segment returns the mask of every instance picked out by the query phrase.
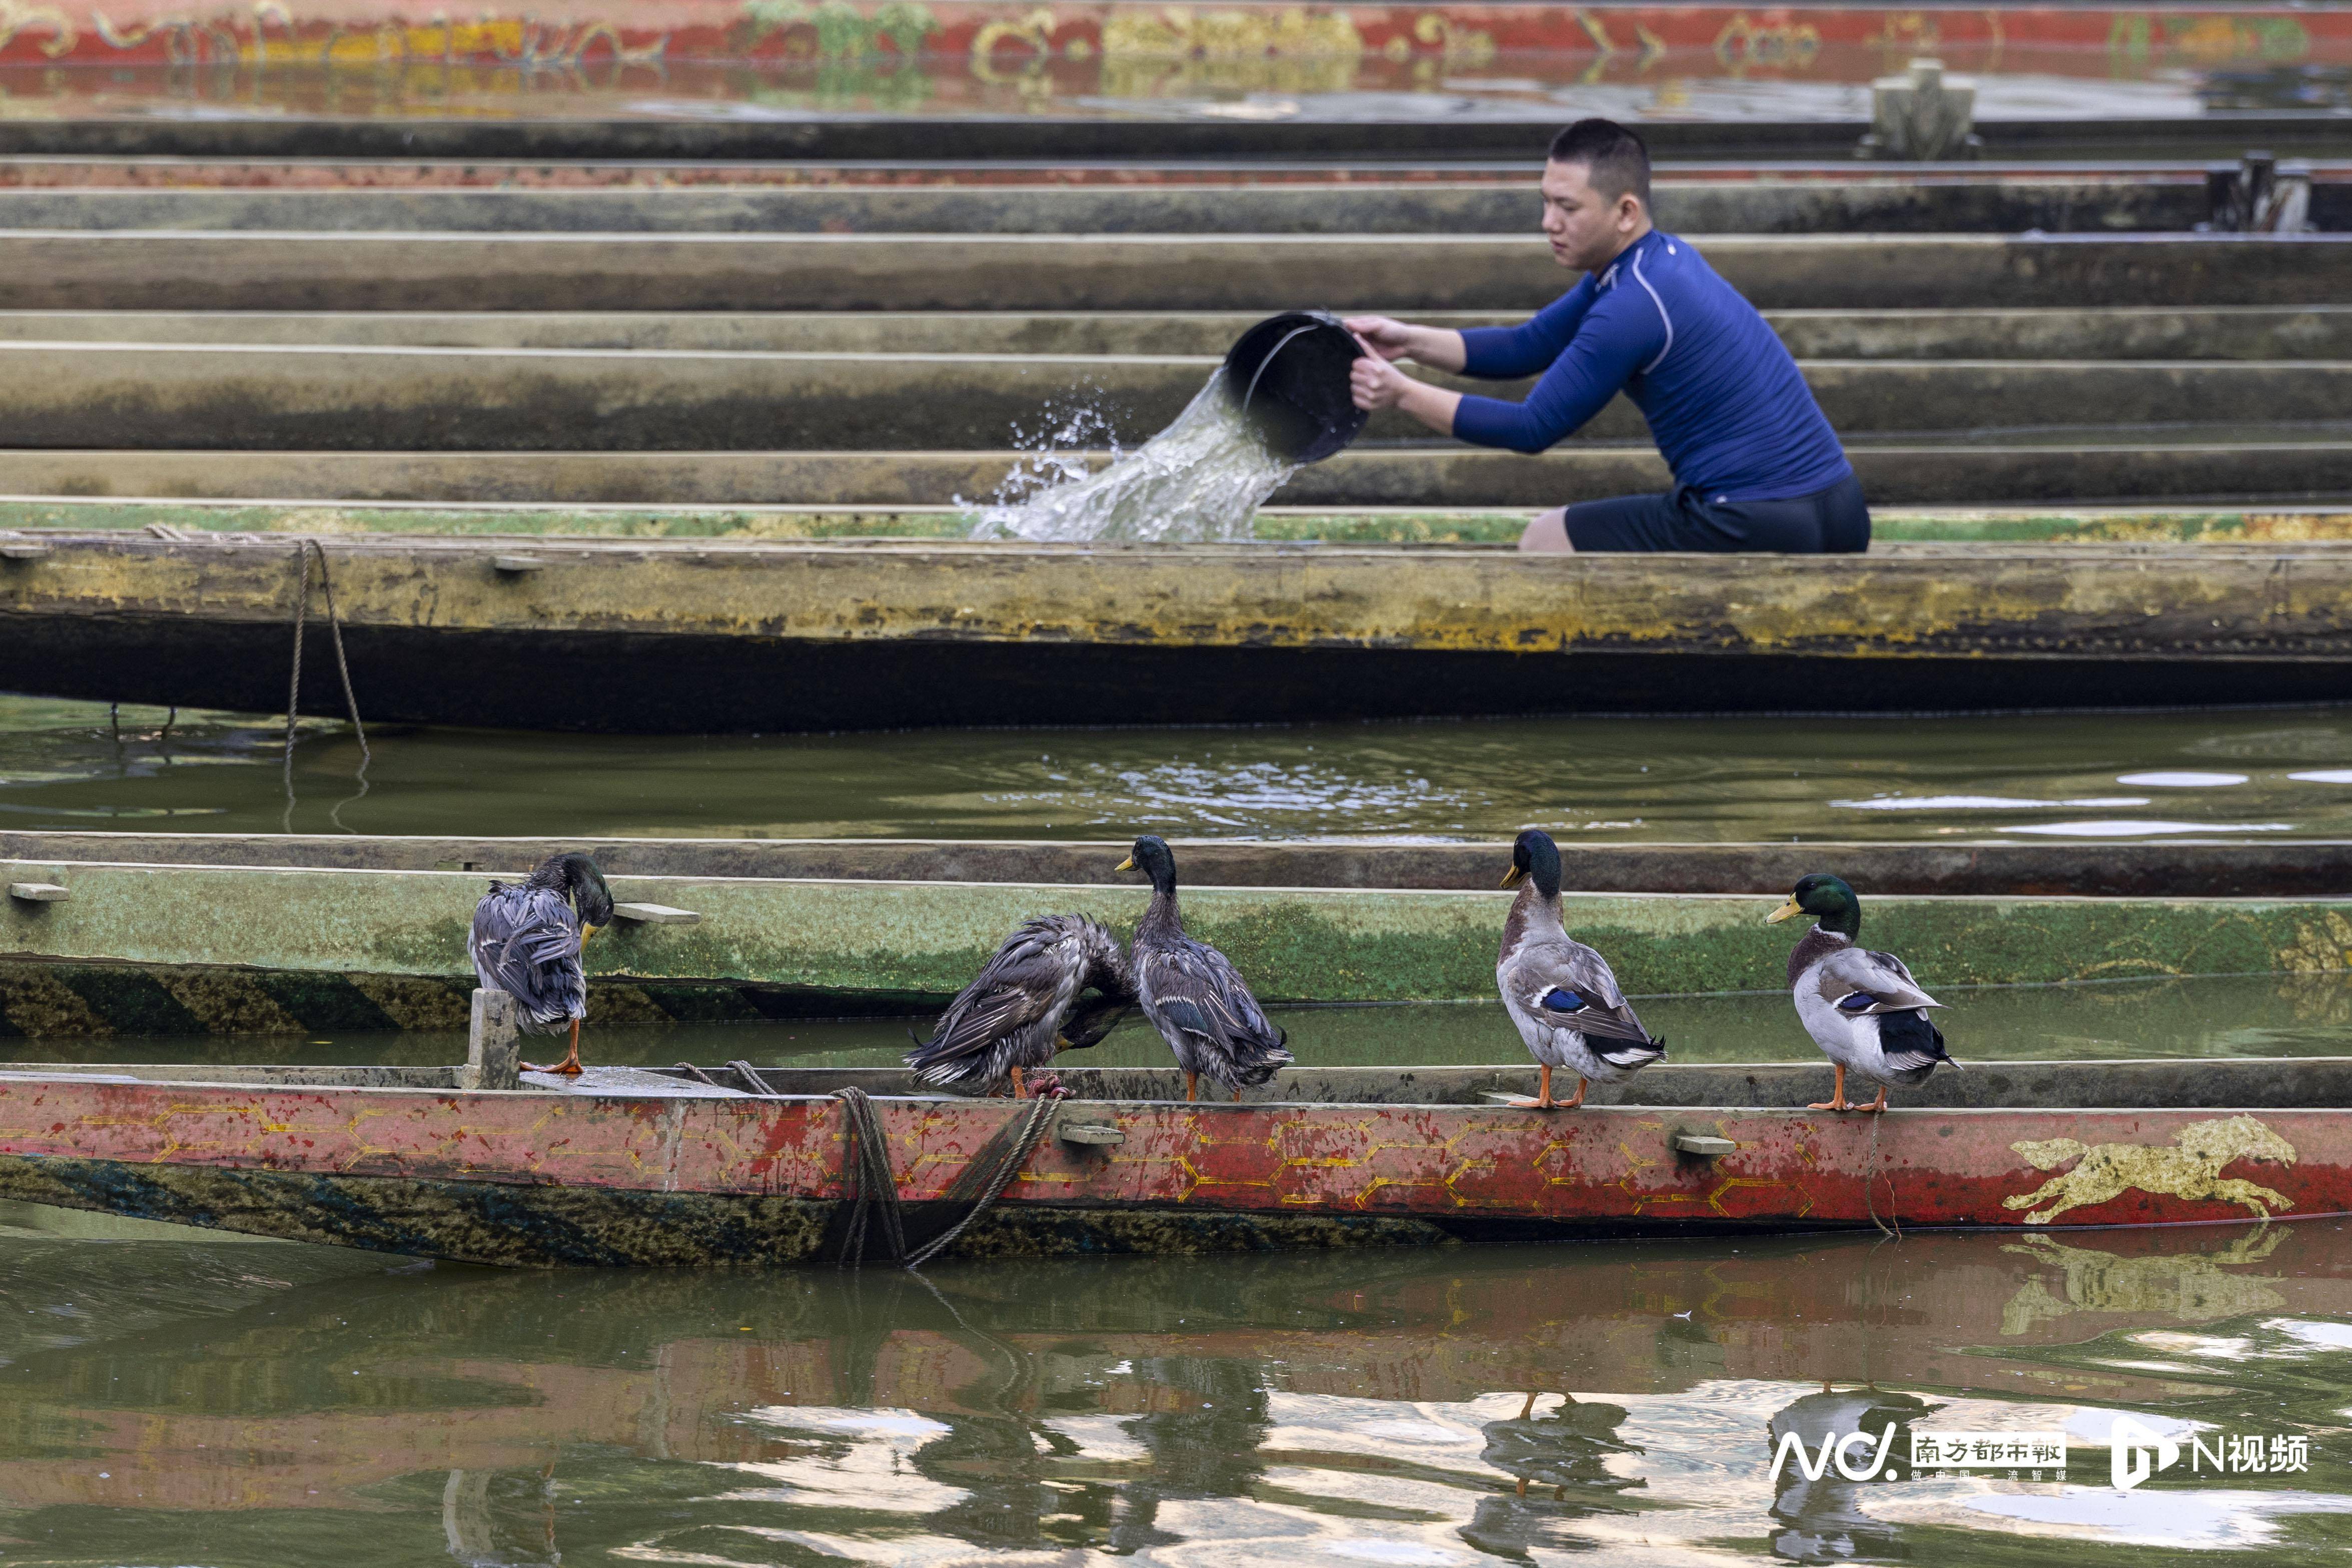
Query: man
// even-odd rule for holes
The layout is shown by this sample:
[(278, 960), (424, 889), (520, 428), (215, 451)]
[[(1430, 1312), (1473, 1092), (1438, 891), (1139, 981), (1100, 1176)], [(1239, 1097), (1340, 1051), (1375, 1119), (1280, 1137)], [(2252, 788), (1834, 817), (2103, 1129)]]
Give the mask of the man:
[[(1869, 516), (1858, 480), (1790, 355), (1758, 312), (1684, 241), (1653, 227), (1647, 150), (1635, 133), (1607, 120), (1583, 119), (1555, 137), (1541, 184), (1544, 230), (1559, 264), (1587, 274), (1571, 290), (1520, 327), (1454, 330), (1363, 316), (1347, 321), (1369, 352), (1353, 367), (1353, 402), (1368, 411), (1394, 406), (1439, 433), (1480, 445), (1538, 453), (1583, 426), (1622, 389), (1643, 412), (1677, 483), (1672, 493), (1581, 502), (1541, 513), (1522, 534), (1520, 550), (1860, 552), (1869, 543)], [(1405, 357), (1439, 370), (1493, 379), (1543, 375), (1524, 405), (1454, 393), (1412, 379), (1391, 363)]]

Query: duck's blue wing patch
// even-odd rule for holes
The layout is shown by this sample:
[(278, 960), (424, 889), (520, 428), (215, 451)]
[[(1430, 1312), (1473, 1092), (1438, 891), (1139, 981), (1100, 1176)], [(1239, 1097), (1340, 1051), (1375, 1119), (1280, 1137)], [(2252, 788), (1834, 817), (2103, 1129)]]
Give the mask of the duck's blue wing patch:
[(1540, 1000), (1540, 1005), (1548, 1011), (1571, 1014), (1584, 1010), (1590, 1004), (1580, 993), (1555, 986), (1547, 992)]
[(1213, 1038), (1216, 1038), (1221, 1031), (1206, 1008), (1194, 1000), (1181, 996), (1169, 996), (1158, 998), (1159, 1007), (1163, 1016), (1179, 1027), (1191, 1033)]

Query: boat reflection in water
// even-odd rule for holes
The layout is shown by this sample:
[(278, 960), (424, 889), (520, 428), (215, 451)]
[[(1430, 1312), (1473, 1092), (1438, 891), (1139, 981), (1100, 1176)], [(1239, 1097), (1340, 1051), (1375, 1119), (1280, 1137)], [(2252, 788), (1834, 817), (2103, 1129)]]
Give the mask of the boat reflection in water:
[[(2333, 1222), (2070, 1236), (1936, 1236), (950, 1265), (923, 1279), (883, 1270), (772, 1273), (489, 1271), (141, 1227), (11, 1205), (0, 1249), (0, 1535), (57, 1561), (274, 1561), (297, 1538), (307, 1560), (349, 1563), (804, 1563), (822, 1557), (929, 1563), (1102, 1550), (1147, 1561), (1535, 1562), (1561, 1550), (1820, 1562), (1975, 1548), (2016, 1563), (2147, 1560), (2150, 1546), (2258, 1547), (2284, 1563), (2352, 1510), (2341, 1389), (2352, 1373), (2352, 1237)], [(2066, 1430), (2074, 1446), (2065, 1483), (1983, 1474), (1853, 1480), (1769, 1471), (1779, 1434), (1821, 1438), (1892, 1425), (1926, 1430)], [(2308, 1471), (2221, 1478), (2169, 1472), (2130, 1494), (2108, 1488), (2107, 1425), (2126, 1409), (2158, 1429), (2305, 1435)]]

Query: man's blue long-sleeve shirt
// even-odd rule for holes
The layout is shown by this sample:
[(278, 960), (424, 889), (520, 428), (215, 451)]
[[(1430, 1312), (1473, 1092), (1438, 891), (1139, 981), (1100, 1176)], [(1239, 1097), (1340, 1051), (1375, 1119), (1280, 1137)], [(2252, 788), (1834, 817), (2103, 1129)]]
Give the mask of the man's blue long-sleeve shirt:
[(1753, 307), (1714, 271), (1687, 242), (1654, 230), (1518, 328), (1466, 328), (1466, 374), (1496, 380), (1544, 373), (1524, 404), (1465, 395), (1454, 417), (1454, 435), (1467, 442), (1531, 453), (1543, 450), (1587, 423), (1621, 389), (1641, 409), (1678, 483), (1702, 489), (1711, 500), (1761, 500), (1811, 495), (1852, 473), (1840, 444), (1788, 351)]

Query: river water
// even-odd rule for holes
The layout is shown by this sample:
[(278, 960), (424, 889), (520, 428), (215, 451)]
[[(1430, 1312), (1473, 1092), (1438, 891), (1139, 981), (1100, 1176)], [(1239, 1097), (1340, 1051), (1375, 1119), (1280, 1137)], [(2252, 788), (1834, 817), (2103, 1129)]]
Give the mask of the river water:
[[(1825, 1237), (935, 1266), (923, 1279), (892, 1272), (520, 1273), (443, 1266), (0, 1205), (0, 1563), (78, 1565), (758, 1564), (1073, 1565), (1114, 1557), (1174, 1566), (1922, 1563), (2063, 1568), (2167, 1562), (2332, 1563), (2352, 1547), (2352, 1236), (2334, 1220), (2149, 1232)], [(1653, 720), (733, 738), (695, 742), (378, 729), (368, 774), (340, 726), (305, 727), (290, 810), (268, 721), (0, 698), (0, 823), (24, 827), (400, 833), (1119, 837), (1147, 828), (1175, 835), (1502, 839), (1528, 821), (1595, 839), (2131, 837), (2352, 833), (2352, 710), (1907, 720)], [(2340, 976), (2242, 976), (1948, 993), (1942, 1024), (1959, 1059), (2352, 1055), (2352, 985)], [(1402, 1064), (1523, 1060), (1495, 1006), (1281, 1009), (1303, 1061)], [(879, 1064), (896, 1059), (911, 1019), (701, 1027), (589, 1027), (589, 1061)], [(1775, 1431), (1805, 1442), (1893, 1428), (1899, 1462), (1914, 1432), (2063, 1432), (2065, 1471), (1771, 1473)], [(444, 1062), (463, 1052), (456, 1036), (19, 1039), (17, 1059)], [(1640, 999), (1677, 1060), (1805, 1059), (1812, 1053), (1783, 994)], [(2113, 1488), (2108, 1437), (2120, 1413), (2184, 1444), (2179, 1463), (2128, 1492)], [(1090, 1065), (1163, 1065), (1166, 1047), (1133, 1020), (1083, 1058)]]
[[(2333, 1221), (2148, 1233), (1832, 1238), (941, 1266), (929, 1273), (521, 1273), (416, 1264), (285, 1244), (196, 1239), (28, 1207), (0, 1215), (0, 1558), (47, 1564), (1076, 1564), (1113, 1556), (1164, 1564), (1712, 1563), (1844, 1561), (2019, 1564), (2339, 1561), (2352, 1535), (2343, 1391), (2352, 1377), (2352, 1237)], [(1772, 1428), (1801, 1438), (1910, 1431), (2063, 1431), (2065, 1475), (1993, 1472), (1770, 1478)], [(2120, 1412), (2184, 1441), (2183, 1458), (2136, 1491), (2112, 1489), (2107, 1437)], [(2203, 1458), (2251, 1436), (2265, 1470), (2216, 1474)]]
[(1143, 830), (1170, 836), (1507, 839), (1530, 823), (1595, 841), (1982, 838), (2135, 839), (2185, 835), (2352, 835), (2352, 710), (2339, 708), (1916, 718), (1603, 719), (1330, 724), (1182, 730), (1092, 728), (700, 738), (589, 737), (374, 726), (366, 775), (348, 728), (320, 721), (302, 731), (289, 805), (281, 768), (282, 721), (0, 696), (0, 823), (21, 828), (421, 834), (1125, 838)]

